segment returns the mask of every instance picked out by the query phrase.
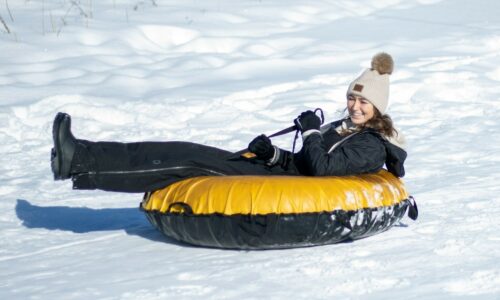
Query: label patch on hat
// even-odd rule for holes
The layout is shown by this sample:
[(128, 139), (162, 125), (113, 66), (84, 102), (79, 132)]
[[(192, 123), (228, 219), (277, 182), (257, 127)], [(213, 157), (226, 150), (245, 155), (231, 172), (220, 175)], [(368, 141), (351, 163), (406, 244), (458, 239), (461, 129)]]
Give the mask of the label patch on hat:
[(359, 84), (355, 84), (353, 88), (354, 91), (358, 92), (362, 92), (362, 91), (364, 87), (363, 85)]

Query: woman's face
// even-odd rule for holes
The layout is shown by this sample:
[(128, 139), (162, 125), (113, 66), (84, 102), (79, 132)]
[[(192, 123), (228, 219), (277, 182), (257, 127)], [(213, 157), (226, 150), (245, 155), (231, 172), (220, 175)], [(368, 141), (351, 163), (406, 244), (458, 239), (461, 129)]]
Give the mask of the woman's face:
[(374, 115), (374, 107), (371, 102), (364, 98), (360, 96), (350, 94), (347, 98), (347, 108), (352, 122), (356, 125), (362, 125), (371, 119)]

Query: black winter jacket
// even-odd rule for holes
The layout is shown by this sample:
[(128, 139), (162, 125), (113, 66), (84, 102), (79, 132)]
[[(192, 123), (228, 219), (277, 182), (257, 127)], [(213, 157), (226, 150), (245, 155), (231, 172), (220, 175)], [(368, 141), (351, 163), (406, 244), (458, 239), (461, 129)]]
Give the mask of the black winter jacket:
[[(294, 169), (299, 173), (303, 175), (318, 176), (333, 176), (354, 175), (366, 173), (373, 173), (378, 171), (385, 165), (387, 169), (397, 177), (403, 177), (405, 172), (403, 165), (407, 155), (406, 151), (399, 147), (391, 143), (373, 129), (365, 129), (350, 136), (346, 139), (338, 134), (335, 128), (339, 125), (339, 121), (329, 124), (330, 128), (326, 130), (323, 134), (313, 133), (305, 138), (302, 149), (297, 153), (293, 155), (289, 152), (280, 149), (280, 163), (282, 167)], [(328, 153), (331, 147), (338, 142), (340, 142), (334, 150)]]

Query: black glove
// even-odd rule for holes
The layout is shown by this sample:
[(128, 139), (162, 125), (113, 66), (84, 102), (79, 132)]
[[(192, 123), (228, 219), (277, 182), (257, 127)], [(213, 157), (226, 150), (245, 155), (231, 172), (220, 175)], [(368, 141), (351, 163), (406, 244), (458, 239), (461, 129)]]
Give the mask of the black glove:
[(308, 130), (314, 129), (319, 130), (320, 128), (321, 123), (321, 119), (312, 111), (309, 110), (304, 112), (294, 120), (295, 125), (300, 129), (302, 133)]
[(270, 159), (274, 156), (275, 149), (271, 142), (271, 141), (266, 135), (262, 134), (262, 135), (258, 136), (251, 141), (248, 146), (248, 150), (256, 155), (258, 159), (261, 159), (266, 161)]

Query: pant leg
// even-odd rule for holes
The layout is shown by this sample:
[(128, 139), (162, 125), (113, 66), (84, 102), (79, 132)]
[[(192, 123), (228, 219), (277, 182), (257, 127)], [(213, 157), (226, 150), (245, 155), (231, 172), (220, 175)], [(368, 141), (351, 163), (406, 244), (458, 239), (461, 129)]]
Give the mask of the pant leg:
[(76, 165), (80, 166), (72, 177), (74, 189), (97, 189), (109, 191), (128, 192), (146, 192), (162, 188), (177, 181), (192, 177), (202, 176), (227, 175), (274, 175), (285, 173), (278, 168), (270, 168), (262, 164), (240, 159), (234, 159), (233, 153), (213, 147), (187, 142), (144, 142), (134, 143), (96, 142), (82, 141), (82, 146), (77, 150)]

